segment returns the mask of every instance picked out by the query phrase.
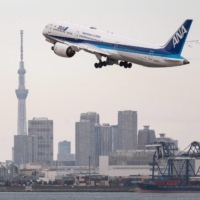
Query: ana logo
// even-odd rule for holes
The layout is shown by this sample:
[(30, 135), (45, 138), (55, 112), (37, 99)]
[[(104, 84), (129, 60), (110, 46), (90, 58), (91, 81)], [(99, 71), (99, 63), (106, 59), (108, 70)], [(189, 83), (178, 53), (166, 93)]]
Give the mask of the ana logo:
[(56, 29), (61, 32), (64, 32), (69, 28), (67, 27), (60, 26)]
[(174, 36), (173, 39), (173, 43), (174, 49), (176, 45), (179, 44), (180, 40), (184, 37), (185, 33), (187, 33), (187, 31), (183, 25)]

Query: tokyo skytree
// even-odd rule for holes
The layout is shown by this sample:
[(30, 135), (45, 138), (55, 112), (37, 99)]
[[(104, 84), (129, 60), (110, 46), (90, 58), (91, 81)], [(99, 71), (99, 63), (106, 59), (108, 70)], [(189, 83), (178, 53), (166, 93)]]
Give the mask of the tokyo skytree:
[(19, 66), (18, 75), (19, 73), (19, 85), (17, 90), (16, 91), (16, 95), (18, 99), (18, 135), (27, 135), (26, 115), (26, 99), (28, 94), (28, 90), (25, 89), (25, 76), (26, 70), (24, 69), (23, 54), (23, 30), (20, 31), (21, 37), (21, 58)]

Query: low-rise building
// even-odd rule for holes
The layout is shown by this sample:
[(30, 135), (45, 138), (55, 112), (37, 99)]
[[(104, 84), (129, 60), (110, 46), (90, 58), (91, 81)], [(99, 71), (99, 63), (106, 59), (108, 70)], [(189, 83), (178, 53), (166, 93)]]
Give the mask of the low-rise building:
[(101, 175), (112, 176), (120, 176), (141, 175), (151, 175), (152, 173), (152, 166), (150, 166), (150, 162), (152, 164), (153, 156), (155, 152), (154, 150), (119, 150), (118, 152), (112, 153), (108, 156), (100, 156), (99, 174)]
[(12, 163), (12, 164), (7, 165), (3, 164), (0, 165), (0, 179), (3, 180), (9, 180), (17, 176), (18, 176), (19, 170), (18, 166)]
[(20, 170), (23, 169), (32, 169), (37, 170), (50, 169), (50, 166), (44, 164), (36, 163), (25, 163), (20, 165)]
[[(63, 178), (71, 176), (77, 177), (78, 176), (82, 176), (89, 175), (89, 168), (87, 167), (80, 167), (74, 166), (76, 167), (58, 167), (47, 170), (43, 170), (42, 172), (44, 175), (40, 180), (48, 182), (51, 181), (59, 180), (63, 180)], [(98, 174), (99, 174), (99, 170), (96, 168), (91, 167), (90, 172), (91, 175)]]
[(64, 154), (66, 155), (62, 154), (58, 154), (57, 156), (57, 160), (60, 162), (67, 162), (74, 161), (75, 163), (75, 154)]
[(32, 177), (34, 175), (35, 169), (21, 169), (20, 172), (20, 176), (27, 177)]

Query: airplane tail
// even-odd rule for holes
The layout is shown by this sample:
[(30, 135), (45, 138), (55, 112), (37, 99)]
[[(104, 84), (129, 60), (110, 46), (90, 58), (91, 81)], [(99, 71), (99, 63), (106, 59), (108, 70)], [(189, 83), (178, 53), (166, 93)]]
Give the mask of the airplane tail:
[(182, 50), (183, 48), (187, 37), (192, 23), (194, 21), (192, 20), (186, 20), (181, 26), (175, 33), (167, 43), (164, 47), (164, 49), (173, 54), (178, 54), (179, 56), (182, 52)]

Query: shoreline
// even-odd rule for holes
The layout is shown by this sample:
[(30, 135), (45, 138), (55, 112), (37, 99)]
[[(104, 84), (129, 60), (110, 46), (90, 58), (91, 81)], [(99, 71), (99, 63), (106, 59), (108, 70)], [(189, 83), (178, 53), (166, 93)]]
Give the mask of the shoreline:
[(8, 186), (6, 187), (0, 187), (0, 193), (3, 192), (134, 192), (136, 191), (136, 187), (98, 187), (89, 186), (85, 187), (77, 187), (55, 186), (48, 186), (34, 187), (27, 186), (29, 187), (18, 186), (20, 187), (12, 186)]

